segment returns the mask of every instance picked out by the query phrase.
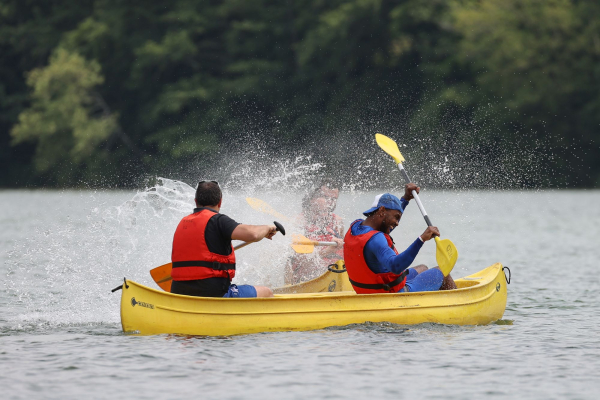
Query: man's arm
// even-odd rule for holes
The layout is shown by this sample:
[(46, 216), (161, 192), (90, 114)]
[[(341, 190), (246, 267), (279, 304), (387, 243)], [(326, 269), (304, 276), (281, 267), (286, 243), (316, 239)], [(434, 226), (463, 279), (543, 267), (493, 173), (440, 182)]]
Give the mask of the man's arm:
[(412, 264), (423, 244), (423, 242), (418, 238), (403, 252), (397, 255), (395, 253), (388, 245), (386, 238), (383, 234), (376, 234), (370, 239), (365, 247), (365, 257), (369, 266), (371, 267), (371, 263), (369, 263), (369, 258), (374, 257), (381, 270), (376, 271), (372, 268), (375, 272), (392, 272), (398, 275)]
[(406, 208), (409, 204), (409, 200), (407, 200), (403, 197), (401, 197), (400, 200), (401, 206), (402, 206), (405, 211), (406, 209)]
[(276, 231), (276, 225), (253, 225), (239, 224), (233, 231), (231, 235), (231, 239), (235, 240), (239, 240), (247, 242), (256, 242), (261, 240), (264, 238), (271, 239), (275, 235)]

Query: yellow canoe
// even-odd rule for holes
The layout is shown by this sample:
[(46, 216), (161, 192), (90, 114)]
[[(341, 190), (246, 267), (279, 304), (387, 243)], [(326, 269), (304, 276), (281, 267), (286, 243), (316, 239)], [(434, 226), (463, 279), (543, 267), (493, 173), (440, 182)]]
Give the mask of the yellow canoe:
[[(405, 325), (424, 323), (434, 323), (464, 325), (485, 325), (502, 318), (506, 306), (507, 296), (506, 280), (501, 263), (497, 263), (474, 274), (455, 280), (459, 289), (448, 291), (358, 295), (352, 291), (336, 291), (316, 293), (277, 294), (272, 298), (230, 299), (183, 296), (152, 289), (127, 279), (122, 289), (121, 306), (121, 319), (123, 331), (130, 334), (149, 335), (171, 333), (176, 334), (217, 336), (279, 331), (302, 331), (369, 322), (388, 322)], [(341, 277), (347, 274), (334, 274)], [(342, 281), (348, 278), (336, 278)]]

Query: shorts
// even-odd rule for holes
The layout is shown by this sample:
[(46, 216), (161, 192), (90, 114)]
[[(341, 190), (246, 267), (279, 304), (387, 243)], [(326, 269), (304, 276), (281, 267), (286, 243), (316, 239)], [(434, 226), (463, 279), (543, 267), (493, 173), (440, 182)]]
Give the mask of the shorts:
[[(438, 291), (442, 284), (444, 279), (443, 273), (438, 269), (429, 269), (419, 274), (413, 269), (409, 269), (409, 272), (405, 286), (409, 288), (409, 292)], [(405, 292), (404, 287), (398, 292)]]
[(223, 297), (226, 298), (257, 298), (257, 292), (254, 286), (250, 285), (241, 285), (231, 284), (227, 292)]

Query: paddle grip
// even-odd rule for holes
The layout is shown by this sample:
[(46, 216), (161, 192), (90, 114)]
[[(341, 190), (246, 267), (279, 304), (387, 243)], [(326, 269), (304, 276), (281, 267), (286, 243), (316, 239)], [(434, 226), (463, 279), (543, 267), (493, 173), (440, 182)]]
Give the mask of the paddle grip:
[(276, 221), (274, 221), (274, 225), (276, 226), (276, 230), (280, 232), (285, 236), (286, 234), (284, 227), (278, 222)]

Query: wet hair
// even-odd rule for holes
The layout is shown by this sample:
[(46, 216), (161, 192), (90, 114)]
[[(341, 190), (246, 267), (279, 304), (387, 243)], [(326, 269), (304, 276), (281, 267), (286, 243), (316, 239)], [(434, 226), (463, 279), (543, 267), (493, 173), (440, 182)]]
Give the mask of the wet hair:
[(330, 189), (339, 189), (339, 186), (337, 182), (330, 178), (323, 178), (320, 182), (317, 187), (319, 189), (324, 186)]
[(311, 201), (315, 199), (323, 196), (322, 187), (324, 186), (330, 189), (339, 189), (338, 185), (330, 178), (323, 178), (316, 187), (313, 188), (309, 193), (305, 195), (302, 201), (302, 208), (305, 212), (310, 209), (311, 205)]
[(222, 193), (220, 188), (218, 184), (211, 181), (204, 181), (199, 183), (196, 190), (195, 199), (197, 205), (201, 207), (204, 206), (214, 206), (218, 205), (222, 198)]

